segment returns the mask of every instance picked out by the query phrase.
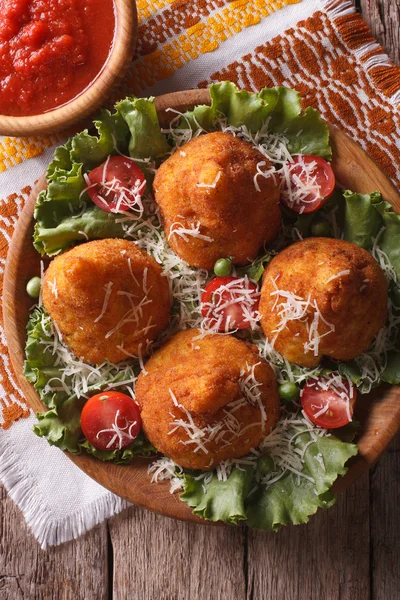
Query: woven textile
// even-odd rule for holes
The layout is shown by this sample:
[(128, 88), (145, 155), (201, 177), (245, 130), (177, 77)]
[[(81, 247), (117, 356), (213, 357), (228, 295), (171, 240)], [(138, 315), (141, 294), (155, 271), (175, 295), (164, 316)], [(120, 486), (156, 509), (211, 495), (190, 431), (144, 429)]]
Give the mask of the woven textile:
[[(137, 55), (123, 83), (113, 93), (114, 100), (129, 94), (143, 96), (207, 85), (213, 81), (229, 79), (245, 89), (254, 90), (267, 86), (283, 85), (297, 89), (302, 96), (304, 105), (317, 107), (326, 119), (340, 127), (363, 147), (400, 186), (400, 68), (393, 65), (373, 38), (365, 24), (349, 3), (338, 0), (180, 0), (138, 0), (139, 28)], [(0, 286), (8, 247), (18, 217), (34, 182), (45, 169), (54, 147), (65, 139), (63, 134), (37, 138), (0, 138)], [(30, 430), (32, 417), (12, 373), (3, 329), (0, 319), (0, 351), (2, 359), (0, 367), (0, 478), (4, 481), (12, 496), (27, 512), (22, 483), (24, 471), (21, 465), (29, 453), (44, 452), (43, 441), (36, 439)], [(46, 517), (48, 526), (44, 532), (39, 517), (27, 518), (44, 545), (73, 537), (94, 523), (122, 508), (124, 504), (94, 484), (85, 488), (84, 501), (86, 513), (75, 520), (69, 513), (68, 530), (64, 531), (58, 514), (57, 535), (51, 532), (51, 500)], [(51, 449), (48, 460), (62, 460), (64, 479), (76, 468), (55, 449)], [(24, 451), (16, 441), (27, 435), (29, 441)], [(73, 479), (85, 481), (85, 476), (79, 473)], [(33, 497), (29, 506), (38, 505), (37, 498)], [(35, 483), (41, 484), (39, 472)], [(14, 449), (10, 460), (9, 446)], [(93, 505), (98, 507), (94, 518)]]

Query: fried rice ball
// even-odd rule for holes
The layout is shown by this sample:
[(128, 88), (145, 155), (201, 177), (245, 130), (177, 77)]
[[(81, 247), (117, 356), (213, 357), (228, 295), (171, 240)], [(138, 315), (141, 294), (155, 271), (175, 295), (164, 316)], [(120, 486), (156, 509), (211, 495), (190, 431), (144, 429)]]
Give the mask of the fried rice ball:
[(197, 329), (180, 331), (150, 358), (139, 376), (136, 388), (136, 399), (140, 405), (143, 430), (148, 438), (158, 450), (185, 468), (211, 470), (222, 460), (242, 457), (257, 446), (276, 424), (279, 411), (279, 400), (275, 375), (271, 367), (258, 356), (252, 346), (231, 336), (209, 335), (196, 340), (200, 333)]
[(387, 282), (379, 265), (367, 251), (354, 244), (342, 240), (323, 238), (309, 238), (289, 246), (272, 259), (264, 273), (260, 304), (261, 325), (265, 334), (279, 353), (290, 362), (310, 368), (318, 365), (323, 355), (338, 360), (350, 360), (366, 351), (386, 320), (388, 295)]
[(280, 229), (281, 217), (279, 202), (279, 182), (272, 177), (256, 177), (258, 165), (262, 162), (261, 170), (265, 173), (271, 166), (270, 162), (248, 143), (227, 133), (216, 132), (203, 135), (193, 139), (176, 152), (161, 165), (156, 174), (153, 187), (156, 201), (159, 205), (166, 235), (173, 250), (185, 261), (195, 267), (211, 269), (219, 258), (232, 257), (235, 264), (244, 265), (254, 259), (264, 242), (268, 243), (275, 239)]
[(76, 356), (88, 363), (99, 364), (105, 361), (116, 363), (132, 355), (145, 355), (148, 351), (149, 343), (155, 339), (169, 323), (170, 299), (168, 281), (161, 274), (161, 269), (154, 259), (137, 247), (135, 243), (119, 239), (105, 239), (82, 244), (55, 258), (50, 264), (45, 274), (42, 297), (44, 306), (59, 329), (64, 341)]

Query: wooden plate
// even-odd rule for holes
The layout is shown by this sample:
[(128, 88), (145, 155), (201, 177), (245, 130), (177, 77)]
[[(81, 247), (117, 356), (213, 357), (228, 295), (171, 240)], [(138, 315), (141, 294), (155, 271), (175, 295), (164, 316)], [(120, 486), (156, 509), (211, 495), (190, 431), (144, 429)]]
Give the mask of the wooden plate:
[[(15, 230), (7, 258), (4, 282), (3, 310), (6, 336), (12, 363), (19, 383), (31, 408), (35, 411), (43, 410), (43, 406), (32, 386), (23, 377), (24, 348), (26, 336), (25, 329), (32, 300), (26, 294), (25, 287), (28, 280), (40, 272), (39, 265), (40, 257), (32, 246), (33, 212), (37, 194), (46, 184), (43, 176), (33, 191), (22, 213)], [(110, 490), (136, 504), (169, 516), (200, 523), (207, 523), (194, 516), (189, 508), (175, 495), (170, 495), (168, 484), (151, 484), (147, 471), (148, 459), (137, 459), (131, 466), (121, 466), (102, 462), (90, 456), (74, 456), (67, 453), (70, 459), (91, 477)], [(359, 400), (356, 416), (362, 423), (359, 444), (360, 455), (354, 459), (348, 473), (335, 484), (336, 492), (348, 486), (378, 459), (400, 428), (400, 387), (382, 387)], [(330, 126), (334, 158), (333, 166), (339, 185), (363, 193), (380, 190), (385, 198), (400, 213), (400, 195), (386, 176), (361, 148), (337, 128)], [(159, 96), (155, 101), (161, 123), (166, 125), (172, 117), (165, 110), (170, 107), (180, 111), (192, 108), (194, 104), (208, 104), (210, 100), (208, 90), (192, 90)]]

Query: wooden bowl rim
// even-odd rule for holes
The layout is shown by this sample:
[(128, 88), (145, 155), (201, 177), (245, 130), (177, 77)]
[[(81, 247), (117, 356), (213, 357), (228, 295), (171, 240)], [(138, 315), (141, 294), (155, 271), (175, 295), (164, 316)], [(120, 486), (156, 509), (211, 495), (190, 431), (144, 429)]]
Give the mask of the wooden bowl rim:
[(112, 87), (125, 73), (132, 59), (136, 45), (138, 26), (136, 0), (113, 0), (115, 8), (115, 31), (113, 43), (110, 53), (96, 78), (80, 94), (63, 105), (47, 112), (36, 115), (20, 116), (14, 116), (0, 115), (0, 135), (25, 136), (54, 133), (65, 129), (92, 113), (104, 102)]
[[(131, 465), (123, 466), (106, 463), (87, 455), (72, 455), (66, 451), (67, 456), (87, 474), (109, 490), (140, 506), (167, 516), (204, 525), (210, 523), (194, 515), (189, 507), (180, 500), (176, 494), (170, 496), (168, 482), (152, 484), (147, 473), (147, 466), (153, 459), (137, 458)], [(33, 387), (23, 376), (24, 345), (16, 343), (20, 334), (16, 319), (15, 298), (20, 298), (26, 281), (19, 281), (17, 275), (25, 257), (26, 236), (33, 230), (33, 208), (38, 191), (43, 188), (43, 176), (32, 192), (21, 214), (10, 245), (5, 268), (3, 296), (3, 315), (5, 332), (12, 364), (18, 383), (28, 399), (28, 405), (37, 411), (44, 408)], [(368, 448), (364, 447), (361, 438), (359, 442), (359, 453), (352, 462), (346, 475), (338, 478), (333, 490), (338, 493), (353, 483), (360, 475), (368, 470), (380, 456), (400, 429), (400, 417), (399, 386), (392, 386), (385, 395), (385, 400), (391, 402), (393, 408), (385, 424), (385, 428), (377, 434), (376, 442), (369, 442)], [(166, 107), (172, 107), (184, 111), (196, 104), (210, 104), (209, 90), (189, 90), (162, 95), (156, 98), (156, 106), (160, 119), (166, 121)], [(400, 195), (389, 179), (370, 157), (353, 141), (337, 128), (329, 124), (332, 144), (335, 152), (337, 142), (345, 141), (355, 154), (364, 157), (368, 166), (368, 173), (373, 172), (379, 185), (386, 187), (388, 197), (391, 193), (400, 210)], [(13, 263), (14, 255), (22, 259)], [(348, 166), (350, 171), (355, 168), (350, 162)], [(33, 248), (29, 237), (29, 250)], [(41, 258), (34, 251), (37, 261)]]

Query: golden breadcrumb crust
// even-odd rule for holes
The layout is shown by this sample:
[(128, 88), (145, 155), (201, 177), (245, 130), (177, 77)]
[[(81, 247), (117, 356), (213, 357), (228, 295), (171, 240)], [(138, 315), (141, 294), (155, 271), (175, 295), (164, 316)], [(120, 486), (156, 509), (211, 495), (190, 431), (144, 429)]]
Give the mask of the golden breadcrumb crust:
[[(306, 300), (310, 296), (310, 307), (305, 321), (291, 319), (275, 339), (274, 348), (292, 363), (308, 367), (316, 366), (324, 355), (339, 360), (348, 360), (354, 358), (367, 350), (375, 336), (385, 323), (387, 314), (388, 288), (383, 272), (373, 257), (365, 250), (354, 244), (341, 240), (326, 238), (310, 238), (291, 245), (278, 254), (268, 265), (264, 274), (260, 303), (261, 325), (266, 336), (271, 342), (275, 337), (281, 321), (279, 312), (285, 299), (280, 295), (277, 300), (275, 282), (278, 289), (288, 291)], [(322, 316), (329, 324), (334, 326), (334, 330), (320, 339), (317, 355), (312, 350), (305, 352), (304, 345), (310, 341), (307, 329), (311, 327), (315, 312), (311, 305), (315, 300)], [(319, 318), (318, 334), (322, 335), (330, 331), (330, 327)]]
[[(105, 239), (82, 244), (55, 258), (50, 264), (45, 275), (43, 287), (43, 304), (60, 331), (64, 340), (74, 354), (88, 363), (97, 364), (107, 361), (115, 363), (128, 358), (129, 354), (147, 353), (148, 342), (154, 340), (169, 323), (170, 299), (168, 281), (161, 274), (161, 269), (154, 259), (131, 242), (119, 239)], [(111, 293), (105, 307), (106, 290), (111, 287)], [(104, 306), (105, 313), (99, 319)]]
[[(186, 468), (208, 470), (213, 468), (222, 460), (241, 457), (257, 446), (276, 424), (279, 411), (279, 400), (275, 375), (271, 367), (256, 354), (252, 346), (231, 336), (209, 335), (199, 339), (200, 330), (194, 329), (179, 332), (151, 357), (145, 365), (147, 375), (142, 371), (137, 381), (136, 398), (141, 408), (142, 426), (147, 437), (159, 451), (171, 458), (178, 464)], [(225, 424), (214, 439), (204, 443), (206, 451), (197, 448), (197, 443), (188, 443), (190, 438), (183, 427), (175, 428), (173, 423), (180, 419), (189, 423), (189, 418), (182, 406), (190, 413), (190, 417), (198, 428), (214, 427), (229, 415), (241, 425), (234, 434)], [(254, 365), (254, 377), (260, 384), (260, 399), (266, 411), (266, 422), (262, 429), (260, 408), (245, 400), (239, 408), (228, 405), (245, 397), (239, 385), (242, 368), (246, 377)], [(181, 407), (176, 406), (171, 395), (172, 391)]]
[[(254, 181), (257, 164), (264, 161), (263, 172), (271, 166), (268, 160), (249, 144), (227, 133), (216, 132), (194, 138), (164, 162), (157, 171), (153, 185), (156, 201), (160, 207), (166, 235), (173, 250), (190, 265), (210, 270), (219, 257), (232, 257), (235, 264), (243, 265), (254, 259), (263, 243), (273, 241), (279, 232), (281, 217), (279, 202), (279, 183), (271, 176), (265, 178), (258, 176), (257, 181), (260, 191), (256, 189)], [(173, 231), (180, 226), (190, 229), (200, 224), (200, 234), (209, 237), (211, 242), (187, 234), (185, 239)], [(215, 187), (202, 187), (204, 183), (208, 185), (215, 183)]]

